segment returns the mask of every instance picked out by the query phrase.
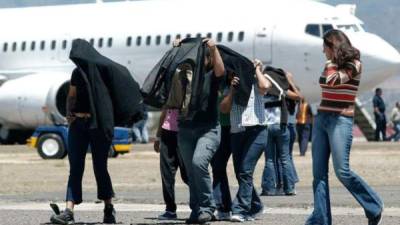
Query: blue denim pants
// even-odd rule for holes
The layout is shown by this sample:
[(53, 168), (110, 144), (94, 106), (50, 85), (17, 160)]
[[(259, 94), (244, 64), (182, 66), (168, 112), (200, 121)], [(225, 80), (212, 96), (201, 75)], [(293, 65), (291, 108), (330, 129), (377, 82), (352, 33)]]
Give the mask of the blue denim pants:
[(352, 141), (352, 136), (353, 118), (342, 116), (336, 113), (319, 112), (314, 121), (312, 143), (313, 175), (314, 179), (313, 183), (314, 201), (314, 210), (312, 214), (308, 219), (306, 225), (332, 225), (328, 178), (329, 157), (332, 155), (333, 166), (336, 175), (339, 180), (355, 198), (364, 209), (365, 213), (368, 218), (374, 218), (382, 212), (383, 207), (383, 203), (378, 194), (374, 191), (356, 174), (350, 168), (349, 159)]
[(292, 162), (289, 151), (289, 131), (286, 126), (279, 124), (273, 124), (268, 126), (268, 144), (265, 150), (265, 167), (263, 172), (262, 181), (262, 187), (263, 191), (273, 193), (277, 191), (278, 182), (279, 178), (279, 166), (276, 160), (280, 159), (282, 169), (283, 189), (286, 194), (293, 191), (295, 183), (295, 179), (293, 170), (292, 166)]
[(239, 189), (235, 199), (232, 204), (232, 213), (237, 215), (250, 216), (258, 212), (263, 208), (263, 204), (260, 199), (254, 187), (253, 178), (254, 171), (257, 163), (267, 145), (267, 129), (263, 126), (255, 126), (253, 127), (248, 127), (245, 132), (236, 133), (231, 135), (231, 142), (234, 168), (239, 185)]
[(214, 155), (219, 147), (220, 141), (220, 125), (198, 124), (194, 124), (188, 123), (183, 126), (179, 125), (178, 140), (179, 149), (187, 174), (189, 180), (190, 202), (190, 207), (192, 211), (190, 217), (195, 218), (202, 213), (206, 213), (213, 214), (216, 207), (212, 192), (212, 184), (208, 168)]

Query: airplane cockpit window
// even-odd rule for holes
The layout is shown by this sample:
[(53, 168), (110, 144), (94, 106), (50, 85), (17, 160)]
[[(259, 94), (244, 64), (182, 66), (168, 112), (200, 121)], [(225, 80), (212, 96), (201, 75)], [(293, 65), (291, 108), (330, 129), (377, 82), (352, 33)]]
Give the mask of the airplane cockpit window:
[(67, 47), (67, 40), (63, 40), (62, 43), (62, 48), (64, 51)]
[(340, 30), (344, 31), (359, 32), (360, 30), (360, 28), (355, 24), (343, 24), (341, 25), (337, 25), (337, 28)]
[(45, 41), (41, 41), (40, 44), (40, 49), (43, 50), (45, 49)]
[(4, 43), (3, 46), (3, 52), (7, 52), (8, 48), (8, 43)]
[(31, 44), (31, 51), (34, 51), (36, 46), (36, 42), (34, 41), (32, 41)]
[(305, 29), (305, 31), (308, 35), (309, 34), (313, 36), (320, 37), (321, 35), (320, 29), (320, 25), (318, 24), (308, 24)]
[(332, 25), (330, 24), (323, 24), (322, 27), (322, 33), (324, 34), (330, 30), (334, 29)]
[(98, 43), (98, 47), (101, 48), (103, 47), (103, 38), (99, 38)]
[(128, 37), (126, 43), (127, 46), (131, 46), (132, 42), (132, 37)]
[(228, 42), (232, 42), (233, 40), (233, 34), (234, 36), (233, 32), (229, 32), (228, 35)]
[(217, 42), (221, 42), (222, 40), (222, 36), (223, 36), (222, 32), (218, 32), (217, 35)]
[(51, 48), (53, 51), (56, 47), (56, 42), (54, 39), (51, 43)]
[(168, 45), (170, 44), (171, 40), (171, 35), (167, 35), (165, 39), (165, 44)]
[(146, 39), (146, 44), (148, 47), (151, 43), (151, 36), (147, 36)]
[(240, 33), (239, 31), (238, 37), (238, 41), (241, 42), (244, 40), (244, 33), (242, 30)]
[(142, 40), (141, 36), (138, 36), (136, 39), (136, 45), (139, 46), (141, 45), (141, 38)]
[(21, 45), (21, 51), (25, 51), (26, 49), (26, 43), (24, 40)]
[(156, 37), (156, 44), (157, 46), (160, 45), (161, 41), (161, 36), (159, 35), (157, 36)]
[(111, 46), (112, 48), (113, 40), (112, 38), (108, 38), (107, 45), (110, 49)]
[(12, 47), (12, 51), (15, 52), (17, 48), (17, 43), (15, 42), (13, 42)]

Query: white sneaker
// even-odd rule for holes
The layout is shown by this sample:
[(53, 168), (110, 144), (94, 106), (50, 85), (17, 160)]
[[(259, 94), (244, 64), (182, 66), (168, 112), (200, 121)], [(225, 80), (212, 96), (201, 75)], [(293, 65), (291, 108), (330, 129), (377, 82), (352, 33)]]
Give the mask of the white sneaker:
[(231, 222), (245, 222), (247, 220), (245, 216), (238, 214), (234, 215), (232, 215), (231, 218)]
[(231, 217), (231, 212), (222, 212), (218, 210), (216, 212), (216, 220), (221, 221), (230, 221), (232, 216)]

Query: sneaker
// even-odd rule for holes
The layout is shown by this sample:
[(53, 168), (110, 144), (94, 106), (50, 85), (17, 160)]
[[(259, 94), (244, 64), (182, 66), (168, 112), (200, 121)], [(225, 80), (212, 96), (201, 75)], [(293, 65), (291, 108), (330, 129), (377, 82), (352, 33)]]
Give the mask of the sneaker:
[(230, 221), (231, 219), (231, 212), (223, 212), (218, 210), (216, 213), (216, 220), (219, 221)]
[(200, 224), (204, 224), (208, 222), (212, 221), (213, 217), (210, 213), (204, 212), (202, 212), (198, 217), (197, 222)]
[(379, 225), (381, 223), (382, 219), (382, 213), (379, 214), (379, 215), (372, 219), (369, 219), (368, 221), (368, 225)]
[(245, 215), (238, 214), (234, 214), (236, 215), (232, 215), (231, 218), (231, 222), (244, 222), (248, 220), (249, 219), (244, 216)]
[(294, 189), (291, 191), (285, 192), (285, 195), (288, 196), (293, 196), (297, 195), (297, 193), (295, 189)]
[(58, 214), (52, 215), (50, 219), (51, 223), (65, 225), (73, 225), (75, 224), (74, 217), (72, 210), (71, 210), (67, 208), (66, 207), (65, 211), (60, 212), (60, 214)]
[(263, 190), (260, 195), (261, 196), (276, 196), (276, 191), (267, 191)]
[(114, 224), (116, 223), (116, 219), (115, 218), (116, 212), (112, 204), (106, 204), (104, 210), (104, 214), (103, 223), (106, 224)]
[(169, 211), (165, 211), (164, 213), (158, 216), (158, 220), (173, 220), (177, 219), (177, 214), (174, 212)]

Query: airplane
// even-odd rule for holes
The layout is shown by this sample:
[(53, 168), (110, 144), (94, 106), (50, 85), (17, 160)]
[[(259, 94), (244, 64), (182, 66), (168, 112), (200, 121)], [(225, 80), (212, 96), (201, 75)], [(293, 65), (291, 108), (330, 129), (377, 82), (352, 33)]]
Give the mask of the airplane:
[(68, 58), (72, 40), (76, 38), (85, 38), (102, 54), (126, 66), (138, 82), (142, 83), (150, 70), (161, 57), (172, 45), (172, 41), (177, 37), (181, 38), (198, 36), (213, 38), (217, 43), (226, 45), (251, 59), (259, 58), (264, 64), (283, 68), (293, 73), (296, 81), (307, 99), (313, 103), (320, 99), (320, 89), (317, 82), (323, 67), (325, 59), (322, 49), (322, 34), (333, 28), (343, 30), (362, 54), (363, 70), (360, 92), (367, 91), (389, 77), (397, 74), (400, 69), (400, 53), (378, 35), (365, 31), (362, 21), (354, 16), (355, 7), (350, 5), (340, 5), (336, 7), (320, 2), (304, 0), (291, 1), (287, 0), (217, 0), (147, 0), (145, 1), (100, 2), (85, 4), (5, 9), (0, 9), (0, 21), (2, 21), (2, 34), (0, 38), (0, 138), (4, 143), (13, 141), (27, 131), (31, 131), (38, 126), (64, 120), (66, 100), (70, 76), (74, 66)]

